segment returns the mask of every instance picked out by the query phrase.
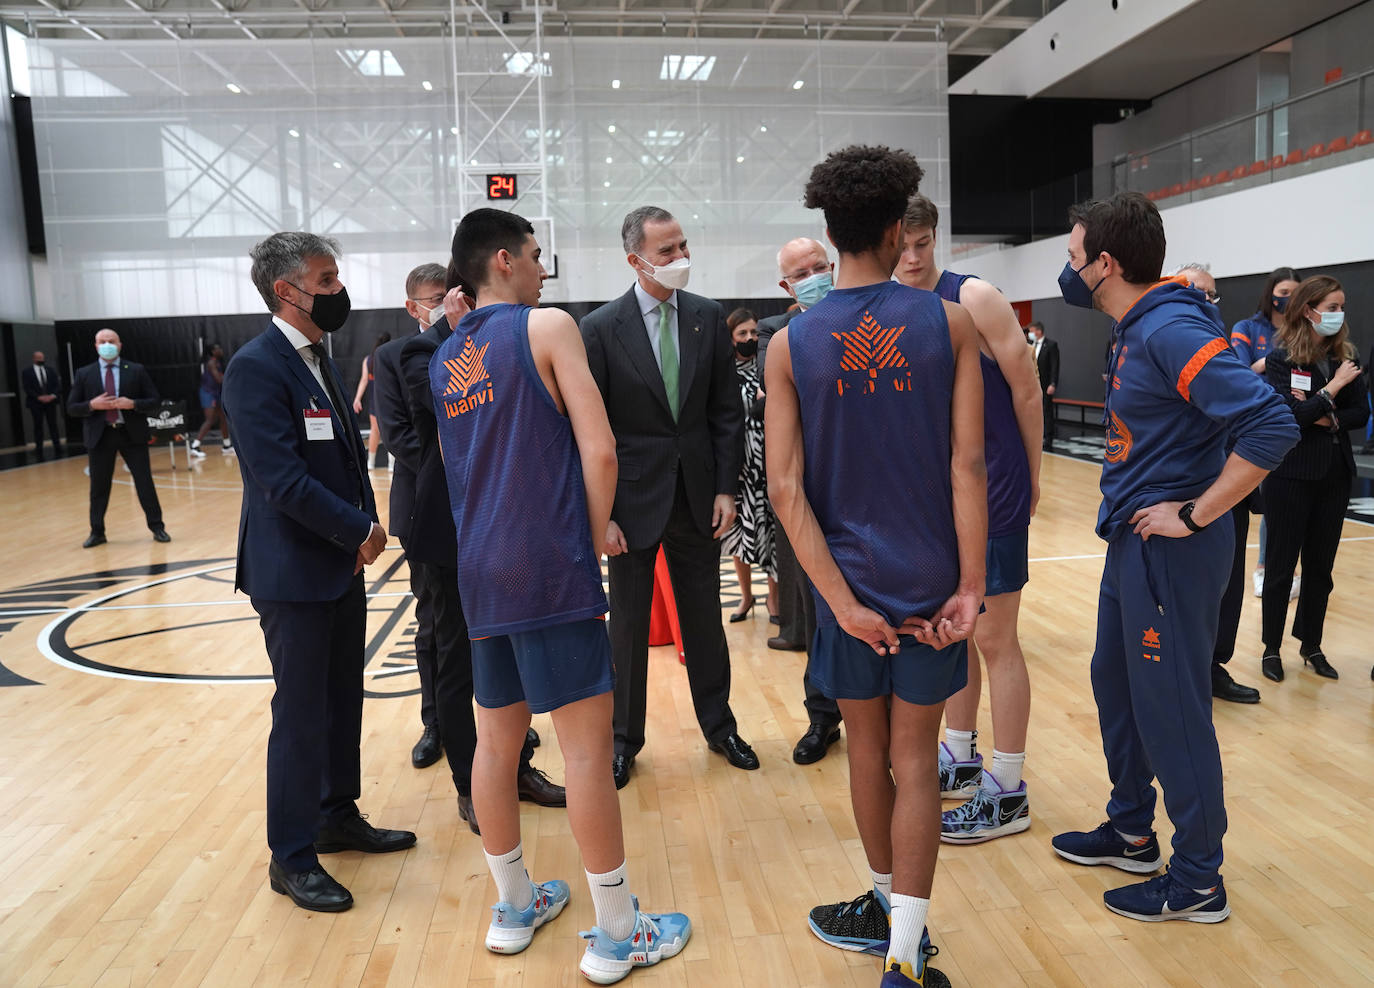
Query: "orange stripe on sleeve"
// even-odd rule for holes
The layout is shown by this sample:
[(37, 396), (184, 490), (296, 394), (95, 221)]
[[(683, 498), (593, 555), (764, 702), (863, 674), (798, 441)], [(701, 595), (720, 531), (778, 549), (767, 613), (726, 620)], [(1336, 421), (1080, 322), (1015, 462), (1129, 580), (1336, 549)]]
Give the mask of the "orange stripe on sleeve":
[(1176, 387), (1181, 396), (1186, 400), (1190, 400), (1190, 387), (1192, 382), (1210, 360), (1219, 353), (1229, 349), (1226, 339), (1218, 338), (1209, 342), (1200, 348), (1187, 363), (1179, 375)]
[(1238, 340), (1242, 341), (1248, 345), (1252, 344), (1250, 338), (1244, 334), (1238, 331), (1233, 331), (1231, 335), (1231, 341), (1233, 345)]

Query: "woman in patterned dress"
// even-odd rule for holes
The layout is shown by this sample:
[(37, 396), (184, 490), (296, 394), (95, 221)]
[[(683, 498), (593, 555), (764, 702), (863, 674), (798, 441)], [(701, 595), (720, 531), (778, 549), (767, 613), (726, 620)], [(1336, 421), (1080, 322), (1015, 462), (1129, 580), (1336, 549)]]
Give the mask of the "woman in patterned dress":
[(774, 520), (768, 500), (764, 461), (764, 395), (757, 357), (758, 343), (757, 320), (751, 311), (740, 308), (731, 313), (727, 319), (735, 349), (736, 370), (745, 411), (745, 450), (736, 497), (737, 519), (722, 541), (723, 550), (733, 556), (741, 592), (741, 604), (730, 616), (730, 622), (744, 621), (754, 604), (750, 566), (758, 566), (768, 575), (768, 608), (771, 616), (774, 611), (776, 596), (776, 570), (774, 548)]

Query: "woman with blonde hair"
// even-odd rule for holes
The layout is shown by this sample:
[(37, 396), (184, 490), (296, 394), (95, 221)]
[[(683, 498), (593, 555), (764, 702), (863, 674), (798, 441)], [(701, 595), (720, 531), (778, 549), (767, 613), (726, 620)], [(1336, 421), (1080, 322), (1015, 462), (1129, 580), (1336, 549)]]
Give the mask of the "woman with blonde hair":
[(1332, 582), (1332, 572), (1355, 471), (1350, 431), (1364, 428), (1368, 420), (1367, 388), (1345, 318), (1345, 294), (1338, 280), (1321, 274), (1302, 281), (1289, 300), (1278, 329), (1277, 347), (1268, 354), (1264, 371), (1269, 382), (1291, 407), (1301, 430), (1300, 440), (1261, 485), (1269, 528), (1262, 607), (1263, 675), (1274, 682), (1283, 681), (1284, 672), (1280, 655), (1290, 587), (1299, 556), (1304, 574), (1291, 633), (1300, 641), (1299, 654), (1322, 678), (1339, 678), (1321, 649), (1323, 626)]

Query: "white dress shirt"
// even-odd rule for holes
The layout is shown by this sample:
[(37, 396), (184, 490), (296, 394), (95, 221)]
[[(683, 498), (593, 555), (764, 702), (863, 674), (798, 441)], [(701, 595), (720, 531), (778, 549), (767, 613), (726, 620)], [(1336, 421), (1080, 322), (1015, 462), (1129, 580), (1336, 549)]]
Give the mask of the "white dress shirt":
[[(107, 368), (111, 373), (113, 378), (114, 388), (112, 396), (116, 397), (120, 396), (120, 385), (121, 375), (119, 363), (121, 359), (118, 355), (113, 362), (107, 362), (102, 358), (98, 358), (100, 384), (103, 390)], [(116, 410), (116, 424), (123, 424), (125, 420), (122, 410)]]
[[(329, 390), (325, 382), (319, 362), (311, 346), (311, 342), (305, 335), (275, 314), (272, 320), (300, 356), (311, 373), (322, 389), (319, 399), (322, 402), (329, 402)], [(344, 410), (334, 410), (342, 417)]]
[[(659, 311), (660, 301), (647, 293), (636, 279), (634, 289), (656, 363), (662, 369), (662, 361), (660, 349), (660, 318)], [(666, 301), (669, 306), (669, 325), (675, 351), (680, 359), (680, 342), (678, 328), (677, 301), (677, 292), (674, 291)]]

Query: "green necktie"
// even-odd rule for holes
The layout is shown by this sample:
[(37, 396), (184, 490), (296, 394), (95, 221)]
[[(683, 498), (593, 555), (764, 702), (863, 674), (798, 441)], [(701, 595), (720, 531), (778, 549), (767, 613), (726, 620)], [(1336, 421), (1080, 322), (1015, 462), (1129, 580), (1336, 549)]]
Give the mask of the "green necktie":
[(670, 409), (674, 420), (678, 419), (679, 405), (679, 359), (675, 348), (669, 315), (671, 308), (668, 302), (663, 302), (658, 306), (659, 314), (659, 342), (661, 371)]

